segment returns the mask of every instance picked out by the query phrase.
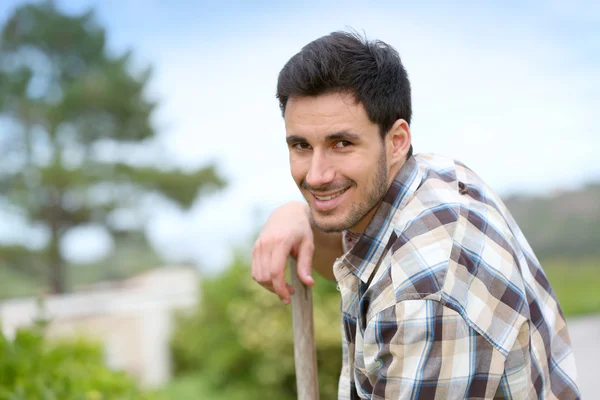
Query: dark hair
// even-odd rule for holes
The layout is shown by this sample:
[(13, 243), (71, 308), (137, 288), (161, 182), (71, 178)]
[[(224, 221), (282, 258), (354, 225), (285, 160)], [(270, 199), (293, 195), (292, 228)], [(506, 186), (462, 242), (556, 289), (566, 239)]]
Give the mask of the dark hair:
[[(288, 61), (279, 74), (277, 86), (277, 95), (282, 113), (284, 116), (288, 98), (296, 96), (315, 96), (335, 92), (348, 92), (353, 94), (356, 101), (362, 103), (371, 121), (379, 125), (381, 137), (384, 138), (397, 119), (405, 119), (410, 125), (412, 113), (410, 81), (396, 49), (379, 40), (369, 41), (356, 33), (338, 31), (310, 42)], [(412, 144), (408, 156), (412, 155)]]

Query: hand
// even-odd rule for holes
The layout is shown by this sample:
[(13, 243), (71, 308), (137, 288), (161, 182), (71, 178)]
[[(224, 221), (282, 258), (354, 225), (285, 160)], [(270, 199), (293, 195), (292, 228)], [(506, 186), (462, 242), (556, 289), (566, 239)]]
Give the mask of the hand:
[(312, 271), (312, 261), (314, 250), (314, 241), (309, 212), (307, 204), (300, 202), (291, 202), (280, 207), (271, 214), (253, 248), (252, 257), (252, 275), (253, 279), (267, 289), (278, 295), (285, 305), (290, 303), (290, 297), (294, 292), (293, 287), (285, 281), (285, 272), (288, 256), (292, 254), (297, 260), (297, 268), (300, 280), (307, 286), (312, 286), (314, 281), (311, 275)]

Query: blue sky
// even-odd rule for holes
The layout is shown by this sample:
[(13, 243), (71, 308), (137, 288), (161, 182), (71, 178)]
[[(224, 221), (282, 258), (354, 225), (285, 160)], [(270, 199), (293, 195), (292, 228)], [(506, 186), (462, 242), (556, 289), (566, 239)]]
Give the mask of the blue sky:
[[(162, 252), (176, 261), (179, 257), (194, 258), (207, 268), (218, 269), (227, 262), (231, 246), (247, 242), (249, 236), (275, 206), (300, 197), (289, 174), (284, 128), (274, 94), (277, 75), (284, 63), (306, 43), (332, 31), (351, 27), (397, 47), (412, 81), (414, 118), (412, 128), (415, 151), (445, 153), (468, 164), (502, 195), (520, 192), (544, 194), (600, 179), (600, 134), (596, 119), (600, 111), (600, 2), (483, 2), (388, 2), (345, 1), (343, 7), (325, 2), (231, 1), (227, 2), (135, 0), (57, 0), (58, 4), (67, 11), (79, 11), (94, 5), (100, 21), (108, 30), (110, 47), (118, 52), (131, 46), (140, 65), (151, 62), (156, 70), (151, 93), (162, 100), (156, 123), (162, 128), (159, 146), (167, 157), (188, 168), (215, 161), (231, 183), (226, 191), (199, 202), (188, 215), (163, 205), (147, 219), (149, 236)], [(73, 257), (98, 254), (110, 244), (87, 231), (72, 236), (67, 251)], [(3, 0), (0, 4), (0, 19), (19, 1)]]

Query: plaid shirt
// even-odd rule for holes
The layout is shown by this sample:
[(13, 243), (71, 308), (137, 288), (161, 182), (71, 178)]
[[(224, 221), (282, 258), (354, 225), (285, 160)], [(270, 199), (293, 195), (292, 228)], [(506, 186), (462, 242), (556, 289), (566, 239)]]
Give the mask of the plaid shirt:
[(420, 154), (409, 158), (396, 177), (366, 231), (356, 239), (344, 233), (346, 253), (334, 263), (334, 272), (342, 298), (343, 365), (339, 385), (339, 399), (577, 399), (579, 395), (575, 382), (576, 370), (565, 320), (554, 293), (532, 250), (504, 204), (478, 176), (461, 163), (438, 155)]

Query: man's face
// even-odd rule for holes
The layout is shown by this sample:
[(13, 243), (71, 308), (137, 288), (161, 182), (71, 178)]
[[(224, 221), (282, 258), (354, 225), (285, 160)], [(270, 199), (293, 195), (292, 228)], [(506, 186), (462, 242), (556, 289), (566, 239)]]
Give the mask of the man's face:
[(285, 113), (286, 137), (289, 149), (291, 172), (294, 179), (308, 203), (316, 227), (327, 232), (341, 231), (348, 228), (361, 233), (366, 227), (380, 201), (386, 193), (388, 186), (389, 167), (386, 158), (386, 150), (379, 132), (379, 126), (370, 121), (362, 104), (356, 104), (353, 97), (349, 95), (336, 93), (318, 96), (289, 98)]

